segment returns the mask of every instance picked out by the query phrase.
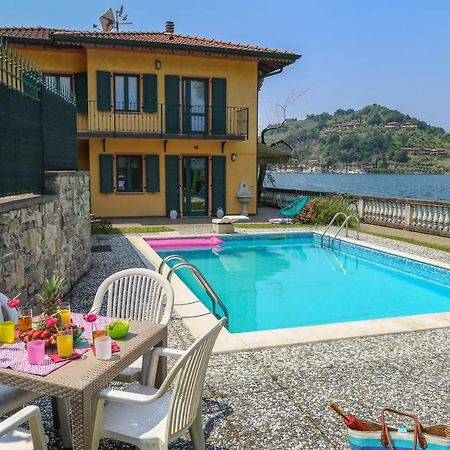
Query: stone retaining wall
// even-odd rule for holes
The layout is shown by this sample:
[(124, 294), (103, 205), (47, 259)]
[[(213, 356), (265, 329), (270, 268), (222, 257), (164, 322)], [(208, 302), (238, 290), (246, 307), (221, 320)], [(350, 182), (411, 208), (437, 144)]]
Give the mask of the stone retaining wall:
[(51, 275), (56, 274), (65, 278), (63, 293), (69, 291), (77, 280), (89, 270), (91, 262), (90, 218), (89, 174), (85, 172), (45, 172), (45, 195), (26, 195), (0, 199), (0, 291), (10, 297), (22, 292), (21, 299), (29, 299), (39, 292), (43, 281)]

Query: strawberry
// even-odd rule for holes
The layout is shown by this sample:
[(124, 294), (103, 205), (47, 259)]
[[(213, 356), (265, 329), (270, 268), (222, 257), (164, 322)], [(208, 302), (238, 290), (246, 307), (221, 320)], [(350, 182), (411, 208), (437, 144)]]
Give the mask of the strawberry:
[(32, 336), (33, 339), (35, 340), (39, 340), (41, 336), (41, 332), (39, 331), (35, 331)]
[(48, 340), (46, 339), (50, 338), (51, 335), (50, 331), (46, 330), (44, 331), (43, 331), (41, 336), (43, 337), (41, 338)]

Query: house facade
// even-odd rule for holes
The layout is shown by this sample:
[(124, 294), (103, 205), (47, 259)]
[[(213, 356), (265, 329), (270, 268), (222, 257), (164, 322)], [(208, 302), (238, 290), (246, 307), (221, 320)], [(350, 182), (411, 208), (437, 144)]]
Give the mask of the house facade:
[(98, 216), (113, 217), (170, 215), (171, 210), (182, 216), (215, 216), (219, 207), (229, 214), (239, 213), (241, 205), (236, 195), (242, 181), (246, 182), (253, 196), (249, 206), (249, 214), (256, 213), (257, 101), (259, 83), (265, 76), (278, 73), (286, 66), (296, 61), (300, 56), (288, 52), (175, 34), (171, 32), (88, 32), (38, 28), (0, 28), (0, 37), (36, 63), (37, 67), (46, 74), (46, 82), (73, 92), (77, 98), (78, 169), (90, 171), (92, 213)]

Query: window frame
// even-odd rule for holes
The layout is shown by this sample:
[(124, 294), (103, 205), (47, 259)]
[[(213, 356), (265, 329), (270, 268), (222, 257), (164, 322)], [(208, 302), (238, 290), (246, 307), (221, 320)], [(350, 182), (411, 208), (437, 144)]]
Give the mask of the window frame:
[[(145, 193), (144, 166), (144, 155), (140, 154), (116, 154), (114, 159), (115, 161), (115, 168), (114, 172), (116, 189), (114, 190), (118, 194), (138, 194)], [(140, 190), (119, 190), (119, 158), (139, 158), (140, 164)], [(127, 163), (127, 177), (129, 175), (130, 168)]]
[(56, 89), (61, 90), (60, 78), (62, 77), (66, 77), (70, 79), (70, 93), (74, 95), (75, 93), (74, 78), (74, 74), (70, 73), (60, 73), (51, 72), (47, 73), (44, 73), (45, 80), (47, 85), (47, 77), (55, 77), (55, 85)]
[[(114, 95), (113, 99), (114, 111), (120, 113), (141, 113), (141, 74), (137, 74), (135, 73), (131, 74), (123, 73), (113, 73), (113, 93)], [(123, 77), (124, 79), (123, 95), (124, 101), (124, 109), (118, 109), (116, 99), (116, 77)], [(136, 109), (129, 109), (129, 101), (128, 78), (136, 78)]]

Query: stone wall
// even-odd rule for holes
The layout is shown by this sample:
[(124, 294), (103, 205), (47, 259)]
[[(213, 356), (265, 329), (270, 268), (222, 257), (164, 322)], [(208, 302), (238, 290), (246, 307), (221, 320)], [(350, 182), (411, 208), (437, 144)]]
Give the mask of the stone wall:
[(45, 172), (45, 195), (26, 195), (0, 199), (0, 291), (10, 297), (22, 292), (21, 299), (30, 299), (39, 291), (44, 280), (54, 274), (64, 277), (63, 293), (69, 291), (77, 280), (88, 271), (91, 263), (89, 177), (88, 172)]

